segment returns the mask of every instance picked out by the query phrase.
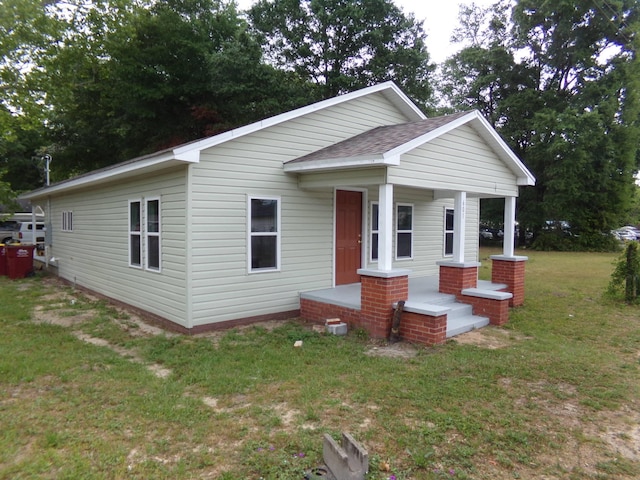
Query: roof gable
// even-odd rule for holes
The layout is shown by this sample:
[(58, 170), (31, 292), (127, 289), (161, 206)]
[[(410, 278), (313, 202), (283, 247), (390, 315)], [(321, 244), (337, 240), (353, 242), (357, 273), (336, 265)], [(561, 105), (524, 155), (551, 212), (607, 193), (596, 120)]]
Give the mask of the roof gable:
[(399, 166), (401, 156), (465, 124), (470, 124), (503, 162), (513, 171), (518, 180), (518, 185), (535, 185), (535, 178), (478, 111), (469, 111), (402, 124), (378, 127), (351, 138), (286, 163), (284, 167), (286, 172), (308, 172), (359, 167), (373, 165)]

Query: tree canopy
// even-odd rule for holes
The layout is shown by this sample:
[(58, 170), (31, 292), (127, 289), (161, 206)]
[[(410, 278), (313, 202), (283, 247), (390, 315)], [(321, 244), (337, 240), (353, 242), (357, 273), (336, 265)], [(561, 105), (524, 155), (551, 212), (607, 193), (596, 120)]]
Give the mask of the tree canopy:
[(254, 32), (258, 34), (269, 62), (282, 69), (295, 72), (321, 86), (322, 95), (326, 98), (384, 81), (392, 80), (424, 107), (428, 106), (432, 95), (429, 76), (432, 69), (425, 43), (426, 37), (421, 25), (412, 14), (405, 14), (390, 0), (259, 0), (248, 12), (249, 21)]
[(8, 35), (0, 40), (0, 47), (5, 54), (0, 69), (3, 105), (17, 123), (30, 121), (40, 133), (40, 146), (55, 157), (54, 180), (220, 132), (309, 103), (318, 98), (313, 86), (289, 72), (281, 71), (263, 62), (261, 49), (234, 5), (216, 0), (168, 0), (161, 2), (137, 0), (78, 0), (73, 2), (8, 2), (0, 5), (0, 18), (7, 19), (10, 13), (20, 16), (20, 30), (12, 29), (10, 21), (2, 25)]
[[(569, 0), (542, 3), (534, 0), (520, 0), (511, 8), (503, 1), (486, 10), (473, 6), (462, 10), (461, 17), (468, 19), (457, 32), (459, 38), (469, 45), (446, 62), (443, 68), (444, 96), (457, 108), (479, 107), (538, 178), (536, 186), (522, 189), (519, 204), (519, 221), (538, 235), (538, 246), (556, 248), (596, 248), (607, 240), (604, 234), (622, 222), (633, 198), (635, 175), (638, 169), (639, 114), (637, 41), (638, 1), (634, 0), (576, 2)], [(549, 222), (566, 221), (571, 225), (571, 232), (548, 231)]]
[[(443, 64), (436, 78), (425, 44), (424, 29), (411, 13), (404, 13), (390, 0), (260, 0), (244, 15), (231, 0), (52, 0), (44, 1), (4, 0), (0, 5), (0, 178), (5, 196), (42, 185), (41, 158), (46, 152), (54, 157), (53, 181), (243, 125), (325, 98), (391, 79), (426, 111), (434, 110), (434, 94), (443, 112), (478, 108), (537, 177), (537, 186), (521, 189), (518, 210), (519, 224), (535, 232), (539, 246), (558, 248), (596, 248), (607, 240), (604, 234), (627, 220), (636, 203), (634, 177), (639, 168), (640, 116), (638, 48), (639, 0), (555, 0), (499, 0), (490, 8), (463, 6), (455, 38), (466, 47)], [(549, 221), (570, 223), (571, 235), (548, 229)]]

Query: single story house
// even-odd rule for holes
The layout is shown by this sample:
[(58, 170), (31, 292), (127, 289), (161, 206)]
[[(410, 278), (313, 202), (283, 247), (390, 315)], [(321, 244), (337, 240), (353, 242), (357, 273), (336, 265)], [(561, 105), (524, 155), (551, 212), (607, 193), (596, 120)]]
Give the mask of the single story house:
[[(401, 332), (408, 340), (441, 343), (451, 309), (419, 296), (431, 289), (473, 304), (474, 314), (486, 314), (494, 324), (505, 322), (504, 306), (523, 303), (524, 258), (513, 255), (515, 201), (520, 186), (534, 185), (534, 177), (481, 115), (475, 111), (428, 119), (394, 83), (387, 82), (323, 101), (214, 136), (127, 161), (38, 189), (21, 196), (47, 213), (46, 263), (64, 280), (137, 309), (173, 329), (188, 333), (298, 315), (318, 322), (337, 314), (351, 325), (365, 328), (378, 337), (388, 336), (395, 303), (406, 300)], [(483, 288), (477, 283), (479, 203), (480, 198), (505, 198), (504, 254), (494, 259), (494, 288)], [(409, 283), (428, 278), (436, 280), (410, 299)], [(408, 331), (414, 321), (428, 334)]]

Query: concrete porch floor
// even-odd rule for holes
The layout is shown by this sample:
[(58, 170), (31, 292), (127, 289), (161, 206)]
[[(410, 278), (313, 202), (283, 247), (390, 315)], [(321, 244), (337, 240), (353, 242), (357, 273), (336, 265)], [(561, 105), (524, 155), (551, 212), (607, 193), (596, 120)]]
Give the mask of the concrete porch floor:
[[(472, 306), (457, 302), (454, 295), (440, 293), (438, 289), (439, 285), (439, 276), (432, 276), (409, 278), (409, 289), (408, 302), (415, 306), (424, 304), (445, 306), (450, 309), (447, 315), (447, 338), (489, 325), (489, 318), (472, 315)], [(361, 283), (348, 284), (332, 288), (310, 291), (301, 293), (301, 298), (357, 310), (361, 310)], [(478, 280), (477, 288), (497, 291), (504, 289), (507, 285), (490, 283), (490, 281)]]

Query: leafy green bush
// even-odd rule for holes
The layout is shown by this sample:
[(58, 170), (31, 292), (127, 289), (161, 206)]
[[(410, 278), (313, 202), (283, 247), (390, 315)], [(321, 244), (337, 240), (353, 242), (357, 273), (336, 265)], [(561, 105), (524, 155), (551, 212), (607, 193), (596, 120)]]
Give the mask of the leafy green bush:
[(637, 242), (630, 242), (627, 246), (624, 252), (616, 262), (616, 267), (611, 277), (607, 292), (610, 297), (617, 299), (623, 299), (628, 303), (638, 303), (638, 298), (640, 283), (640, 255)]

